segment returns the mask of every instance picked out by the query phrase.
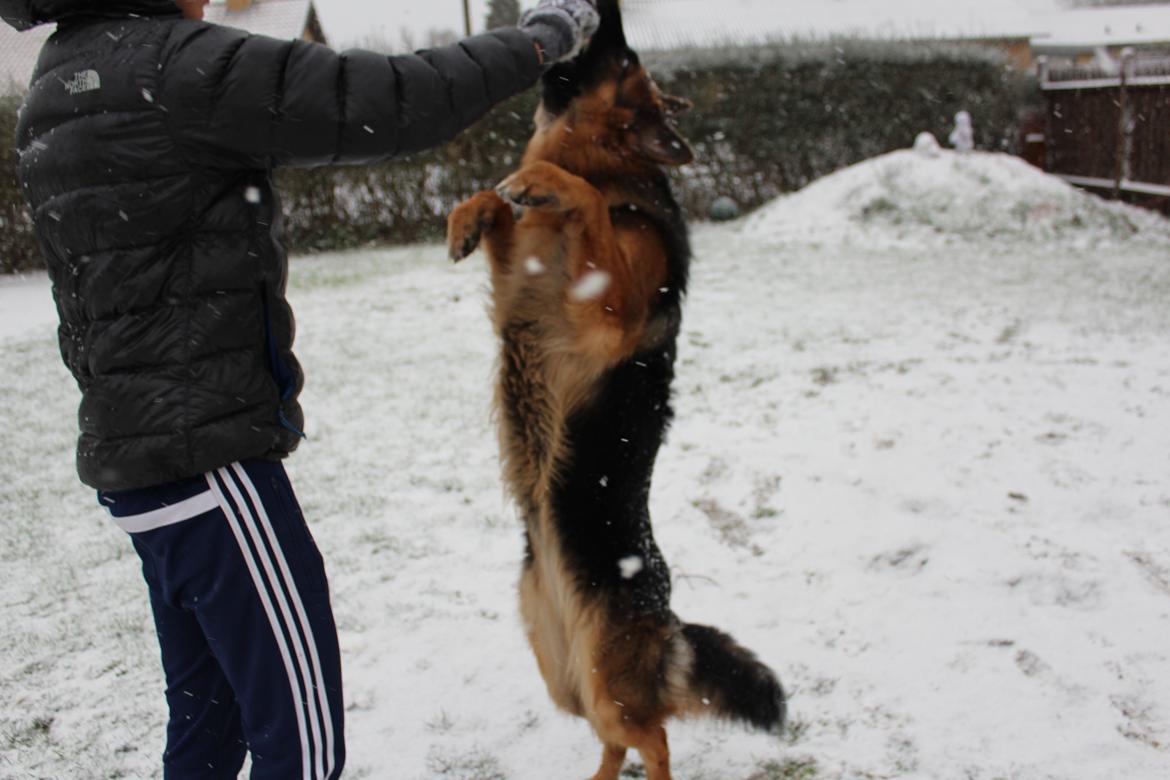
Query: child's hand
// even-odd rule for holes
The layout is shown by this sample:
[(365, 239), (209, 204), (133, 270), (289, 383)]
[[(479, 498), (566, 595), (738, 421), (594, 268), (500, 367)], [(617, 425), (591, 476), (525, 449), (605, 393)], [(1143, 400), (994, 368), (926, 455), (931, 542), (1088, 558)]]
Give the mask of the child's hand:
[(520, 21), (520, 28), (532, 35), (542, 56), (542, 63), (557, 62), (573, 58), (583, 49), (598, 28), (600, 21), (594, 0), (541, 0), (537, 6), (524, 14)]

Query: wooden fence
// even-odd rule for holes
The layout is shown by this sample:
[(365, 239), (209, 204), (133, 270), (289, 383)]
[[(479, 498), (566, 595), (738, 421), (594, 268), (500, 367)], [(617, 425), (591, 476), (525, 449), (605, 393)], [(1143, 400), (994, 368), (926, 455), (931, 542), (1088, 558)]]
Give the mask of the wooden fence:
[(1114, 197), (1170, 211), (1170, 60), (1138, 60), (1127, 54), (1116, 75), (1090, 68), (1049, 69), (1042, 60), (1039, 78), (1048, 103), (1046, 169), (1075, 185), (1111, 193)]

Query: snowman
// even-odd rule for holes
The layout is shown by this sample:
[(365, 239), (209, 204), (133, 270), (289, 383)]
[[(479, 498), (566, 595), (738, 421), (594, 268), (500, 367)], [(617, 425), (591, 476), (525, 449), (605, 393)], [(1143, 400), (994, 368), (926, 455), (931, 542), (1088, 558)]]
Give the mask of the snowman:
[(924, 131), (917, 136), (913, 148), (916, 153), (924, 157), (932, 159), (938, 158), (941, 154), (941, 147), (938, 141), (933, 134)]
[(959, 111), (955, 116), (955, 126), (949, 137), (949, 142), (956, 151), (966, 153), (974, 150), (974, 135), (971, 116), (967, 111)]

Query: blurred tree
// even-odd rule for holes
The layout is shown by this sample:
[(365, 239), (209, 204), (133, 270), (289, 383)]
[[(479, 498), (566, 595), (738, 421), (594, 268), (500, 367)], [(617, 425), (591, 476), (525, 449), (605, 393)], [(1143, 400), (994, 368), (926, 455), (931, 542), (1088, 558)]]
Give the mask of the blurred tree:
[(489, 0), (489, 9), (486, 24), (488, 30), (515, 25), (518, 21), (520, 16), (520, 6), (518, 0)]
[(431, 28), (427, 34), (427, 46), (431, 48), (450, 45), (455, 43), (460, 39), (456, 32), (450, 29)]

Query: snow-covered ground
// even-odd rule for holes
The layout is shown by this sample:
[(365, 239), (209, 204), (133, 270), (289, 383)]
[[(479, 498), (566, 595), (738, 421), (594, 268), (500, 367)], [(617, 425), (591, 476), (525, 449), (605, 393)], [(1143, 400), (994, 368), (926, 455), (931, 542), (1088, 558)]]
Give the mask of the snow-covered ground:
[(996, 243), (1010, 251), (1019, 251), (1021, 244), (1089, 250), (1125, 244), (1134, 239), (1147, 244), (1160, 243), (1170, 250), (1170, 233), (1165, 219), (1156, 214), (1094, 197), (1034, 168), (1018, 157), (988, 153), (962, 154), (928, 146), (923, 152), (901, 149), (827, 175), (796, 193), (773, 201), (746, 221), (746, 234), (771, 242), (779, 241), (910, 249)]
[[(1040, 239), (1027, 230), (930, 238), (938, 230), (889, 218), (910, 195), (891, 185), (887, 207), (842, 216), (850, 204), (822, 191), (818, 218), (838, 221), (830, 235), (796, 237), (799, 200), (782, 201), (740, 223), (696, 229), (694, 277), (681, 344), (675, 428), (658, 464), (652, 502), (658, 539), (675, 572), (677, 613), (728, 629), (775, 668), (791, 691), (791, 733), (782, 742), (702, 721), (671, 728), (678, 780), (910, 778), (980, 780), (1162, 780), (1170, 775), (1170, 262), (1166, 223), (1130, 215), (1137, 228), (1119, 233), (1094, 221), (1099, 203), (1079, 195), (1080, 233)], [(514, 595), (521, 550), (519, 527), (501, 490), (489, 406), (493, 355), (482, 259), (451, 268), (438, 246), (299, 258), (292, 279), (311, 439), (288, 464), (328, 565), (344, 655), (351, 778), (470, 780), (582, 778), (594, 771), (600, 750), (584, 723), (553, 711), (521, 633)], [(135, 554), (71, 471), (77, 393), (56, 353), (46, 281), (0, 284), (0, 611), (0, 778), (155, 778), (165, 715), (155, 641)], [(941, 165), (987, 166), (984, 187), (995, 187), (1001, 158), (942, 156)], [(1025, 218), (1038, 221), (1061, 212), (1037, 182)], [(896, 181), (931, 175), (912, 160)], [(880, 158), (845, 174), (878, 177)], [(952, 193), (955, 208), (988, 192)]]

